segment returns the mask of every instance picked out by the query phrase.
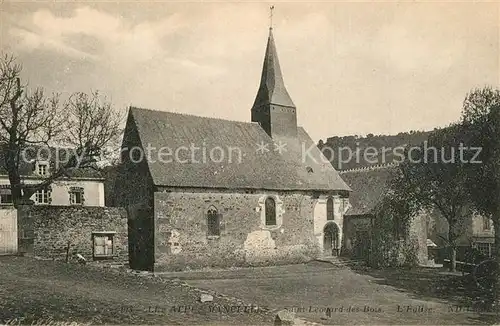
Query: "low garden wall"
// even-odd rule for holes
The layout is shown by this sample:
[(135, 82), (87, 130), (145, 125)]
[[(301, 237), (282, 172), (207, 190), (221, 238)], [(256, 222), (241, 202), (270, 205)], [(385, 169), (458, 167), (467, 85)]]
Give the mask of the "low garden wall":
[(127, 214), (124, 208), (110, 207), (64, 206), (47, 206), (23, 205), (18, 208), (18, 250), (20, 254), (56, 259), (64, 259), (79, 254), (89, 260), (97, 259), (114, 260), (122, 262), (128, 261), (128, 245)]

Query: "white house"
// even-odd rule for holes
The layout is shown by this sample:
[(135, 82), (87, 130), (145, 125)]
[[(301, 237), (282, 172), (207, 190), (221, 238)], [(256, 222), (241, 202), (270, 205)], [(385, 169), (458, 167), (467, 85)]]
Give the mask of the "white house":
[[(53, 182), (53, 183), (44, 189), (37, 191), (31, 198), (36, 205), (60, 205), (105, 206), (104, 185), (104, 179), (98, 170), (89, 168), (76, 169), (68, 176)], [(22, 157), (20, 161), (20, 171), (23, 182), (27, 184), (35, 184), (41, 182), (51, 174), (57, 163), (55, 158), (62, 159), (58, 155), (53, 155), (57, 149), (52, 149), (49, 151), (27, 151)], [(0, 153), (0, 205), (13, 205), (12, 197), (8, 175), (6, 170), (4, 157)]]

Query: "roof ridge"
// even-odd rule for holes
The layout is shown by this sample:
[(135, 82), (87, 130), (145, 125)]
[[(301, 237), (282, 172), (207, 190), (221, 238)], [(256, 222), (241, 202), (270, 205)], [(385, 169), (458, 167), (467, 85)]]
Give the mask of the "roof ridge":
[[(259, 123), (254, 121), (244, 121), (229, 119), (220, 118), (214, 117), (202, 116), (188, 113), (184, 113), (168, 111), (167, 111), (145, 108), (135, 106), (131, 106), (128, 108), (132, 109), (139, 110), (156, 112), (170, 114), (174, 114), (189, 117), (193, 117), (200, 118), (217, 120), (221, 121), (225, 121), (255, 125), (259, 125)], [(297, 125), (297, 128), (301, 128), (305, 131), (304, 127), (300, 125)]]
[(143, 108), (132, 106), (130, 106), (130, 110), (131, 109), (156, 112), (162, 114), (173, 114), (181, 116), (208, 119), (231, 122), (246, 124), (259, 124), (256, 122), (243, 121), (237, 120), (220, 118), (216, 117), (202, 116), (188, 113), (184, 113), (168, 111)]
[(391, 163), (379, 164), (374, 165), (356, 168), (348, 169), (339, 171), (339, 175), (340, 174), (355, 172), (368, 172), (370, 171), (384, 169), (398, 166), (400, 164), (396, 162)]

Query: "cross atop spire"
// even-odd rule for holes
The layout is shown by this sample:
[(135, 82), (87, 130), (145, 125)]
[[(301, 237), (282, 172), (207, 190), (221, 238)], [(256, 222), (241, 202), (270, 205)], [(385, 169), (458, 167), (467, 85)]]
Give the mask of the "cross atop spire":
[(269, 29), (272, 30), (273, 28), (273, 14), (274, 6), (273, 4), (270, 8), (270, 17), (269, 15), (270, 21), (270, 25)]

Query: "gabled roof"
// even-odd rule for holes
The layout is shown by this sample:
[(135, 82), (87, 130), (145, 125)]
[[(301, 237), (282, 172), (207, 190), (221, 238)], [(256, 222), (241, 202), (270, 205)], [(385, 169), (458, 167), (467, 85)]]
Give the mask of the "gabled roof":
[(397, 172), (397, 168), (393, 166), (385, 167), (371, 169), (370, 168), (344, 172), (340, 175), (351, 188), (352, 192), (349, 197), (349, 201), (352, 207), (346, 212), (346, 215), (360, 215), (373, 214), (376, 207), (382, 200), (384, 196), (390, 188), (390, 184)]
[(293, 102), (285, 87), (278, 58), (272, 30), (270, 29), (264, 60), (260, 84), (258, 92), (252, 108), (257, 108), (263, 105), (272, 104), (289, 107), (295, 107)]
[[(148, 159), (148, 165), (154, 184), (160, 186), (241, 189), (297, 190), (346, 191), (350, 190), (320, 151), (303, 128), (298, 127), (298, 139), (287, 142), (281, 155), (276, 151), (272, 140), (258, 124), (188, 115), (176, 113), (135, 108), (130, 108), (129, 113), (135, 123), (143, 149), (149, 147), (155, 149), (151, 151), (153, 159)], [(161, 147), (165, 151), (185, 153), (180, 159), (169, 162), (165, 158), (162, 163), (154, 155)], [(268, 151), (258, 151), (259, 145), (265, 146)], [(187, 151), (191, 146), (198, 147), (198, 151)], [(224, 159), (219, 163), (221, 150), (224, 154)], [(214, 154), (214, 160), (209, 159), (211, 150)], [(196, 153), (193, 160), (190, 153)], [(189, 162), (182, 162), (187, 158)], [(205, 163), (202, 157), (206, 157)]]
[[(57, 166), (57, 161), (58, 159), (61, 165), (66, 161), (66, 155), (73, 152), (68, 152), (69, 149), (53, 147), (39, 146), (32, 146), (26, 149), (22, 153), (19, 168), (19, 170), (21, 177), (34, 177), (39, 178), (35, 171), (36, 162), (47, 162), (49, 166), (49, 173), (56, 170)], [(68, 171), (67, 177), (78, 179), (76, 178), (102, 179), (103, 175), (98, 169), (88, 167), (84, 168), (73, 169), (72, 171)], [(8, 174), (5, 163), (5, 155), (0, 144), (0, 176)]]

